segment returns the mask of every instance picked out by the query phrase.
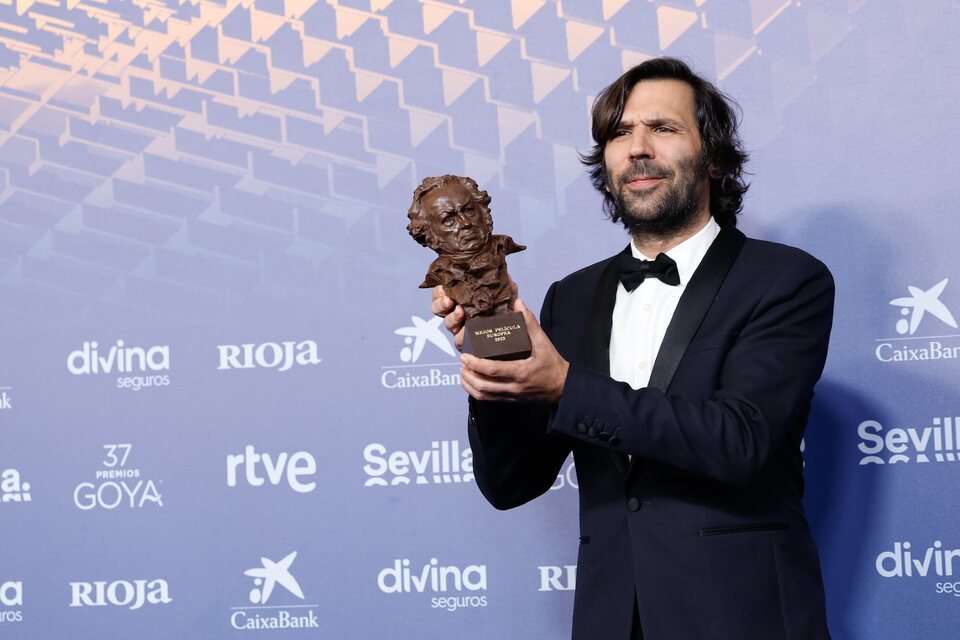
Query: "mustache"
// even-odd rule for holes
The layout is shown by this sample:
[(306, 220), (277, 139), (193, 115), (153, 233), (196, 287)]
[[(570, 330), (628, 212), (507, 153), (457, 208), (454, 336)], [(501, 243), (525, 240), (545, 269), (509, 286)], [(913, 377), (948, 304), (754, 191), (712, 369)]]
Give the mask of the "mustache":
[(674, 172), (669, 169), (658, 164), (647, 158), (639, 158), (633, 160), (628, 168), (620, 174), (621, 181), (626, 182), (642, 176), (656, 178), (668, 178), (673, 177)]

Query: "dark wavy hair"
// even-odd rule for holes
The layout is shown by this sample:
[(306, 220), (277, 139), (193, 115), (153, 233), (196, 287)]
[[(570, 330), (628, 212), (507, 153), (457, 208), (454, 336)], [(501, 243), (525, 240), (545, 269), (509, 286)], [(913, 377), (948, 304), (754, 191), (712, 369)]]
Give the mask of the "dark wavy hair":
[(663, 57), (649, 60), (631, 68), (599, 94), (592, 108), (592, 136), (595, 143), (589, 154), (581, 154), (581, 161), (588, 167), (593, 186), (604, 195), (603, 209), (615, 223), (622, 218), (612, 194), (607, 189), (607, 174), (604, 158), (605, 146), (614, 136), (623, 114), (624, 105), (633, 87), (643, 80), (677, 80), (687, 84), (693, 89), (696, 117), (704, 155), (710, 176), (710, 211), (718, 223), (735, 226), (737, 213), (741, 212), (743, 197), (750, 185), (743, 180), (745, 164), (749, 156), (744, 150), (737, 131), (739, 106), (711, 83), (695, 74), (687, 64), (675, 58)]
[(487, 192), (480, 189), (478, 185), (472, 178), (452, 175), (445, 175), (437, 177), (429, 177), (424, 179), (414, 192), (412, 203), (407, 214), (410, 221), (407, 227), (408, 232), (417, 242), (423, 246), (435, 249), (435, 244), (429, 235), (430, 225), (427, 213), (422, 210), (421, 203), (423, 197), (433, 190), (452, 184), (460, 184), (470, 193), (479, 208), (485, 225), (492, 231), (493, 222), (489, 207), (491, 199)]

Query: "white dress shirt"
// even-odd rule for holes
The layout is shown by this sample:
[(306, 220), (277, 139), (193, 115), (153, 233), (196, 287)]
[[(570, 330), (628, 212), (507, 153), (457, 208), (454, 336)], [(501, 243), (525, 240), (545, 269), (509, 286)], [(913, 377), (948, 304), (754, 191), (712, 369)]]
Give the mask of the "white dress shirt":
[[(667, 329), (687, 284), (721, 229), (712, 216), (705, 226), (692, 236), (667, 252), (668, 256), (676, 262), (681, 284), (674, 286), (667, 285), (655, 278), (648, 278), (632, 292), (627, 292), (622, 283), (618, 285), (612, 321), (612, 329), (609, 350), (610, 374), (613, 379), (628, 383), (633, 389), (640, 389), (648, 384), (651, 372)], [(643, 260), (653, 260), (657, 256), (644, 256), (631, 241), (631, 250), (634, 257)]]

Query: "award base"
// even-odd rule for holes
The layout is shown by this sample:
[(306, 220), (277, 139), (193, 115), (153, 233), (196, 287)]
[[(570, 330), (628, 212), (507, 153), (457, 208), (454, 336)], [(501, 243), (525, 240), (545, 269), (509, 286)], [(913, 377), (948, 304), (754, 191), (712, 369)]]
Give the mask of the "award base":
[(463, 351), (477, 357), (498, 360), (514, 360), (528, 358), (531, 353), (531, 344), (522, 314), (517, 311), (509, 314), (482, 317), (478, 316), (467, 321), (465, 327)]

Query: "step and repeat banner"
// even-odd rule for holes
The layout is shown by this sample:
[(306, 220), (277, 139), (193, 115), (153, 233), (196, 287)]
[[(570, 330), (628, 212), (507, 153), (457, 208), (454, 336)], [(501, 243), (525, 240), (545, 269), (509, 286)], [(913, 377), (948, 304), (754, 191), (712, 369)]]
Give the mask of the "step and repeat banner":
[(622, 249), (627, 236), (605, 219), (577, 156), (589, 148), (589, 108), (597, 92), (625, 69), (656, 54), (682, 57), (740, 102), (753, 182), (739, 225), (749, 234), (802, 247), (825, 261), (836, 276), (838, 296), (831, 352), (804, 444), (808, 510), (821, 551), (834, 637), (866, 640), (956, 637), (960, 612), (960, 290), (956, 105), (960, 99), (960, 6), (953, 0), (114, 0), (3, 0), (0, 11), (0, 637), (13, 639), (326, 638), (568, 638), (577, 548), (577, 476), (569, 461), (546, 496), (512, 512), (496, 512), (475, 488), (456, 353), (418, 285), (435, 254), (413, 243), (405, 229), (412, 191), (423, 177), (451, 173), (473, 176), (491, 195), (497, 230), (530, 247), (509, 261), (522, 295), (536, 309), (552, 280)]

